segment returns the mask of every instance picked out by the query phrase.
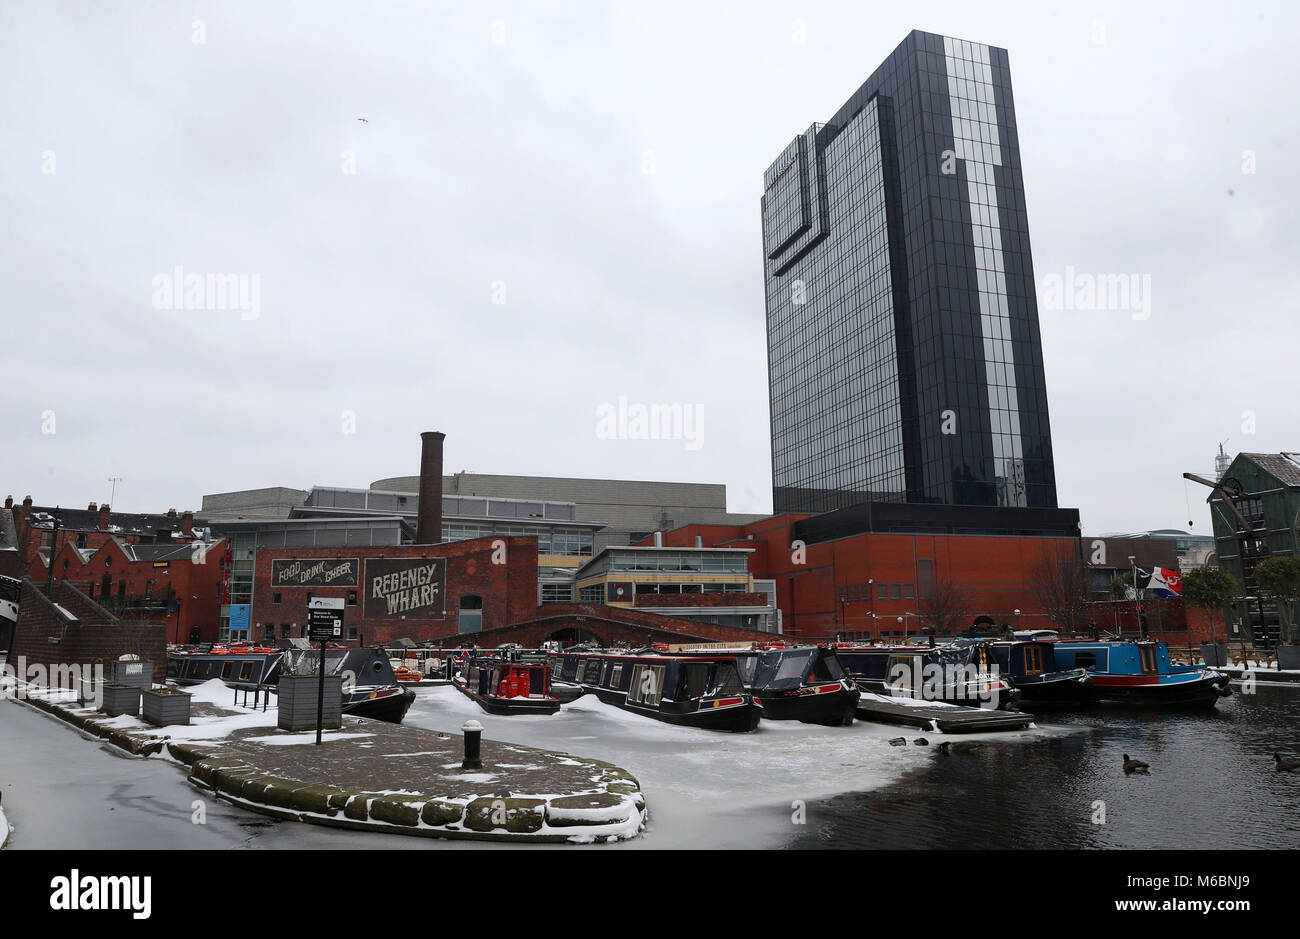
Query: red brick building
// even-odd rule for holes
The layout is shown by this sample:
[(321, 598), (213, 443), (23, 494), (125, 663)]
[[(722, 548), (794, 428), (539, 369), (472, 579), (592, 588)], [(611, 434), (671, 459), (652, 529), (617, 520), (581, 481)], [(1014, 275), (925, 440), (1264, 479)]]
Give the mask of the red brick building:
[(5, 499), (5, 511), (12, 515), (16, 551), (0, 558), (0, 573), (18, 577), (30, 571), (32, 561), (42, 556), (48, 557), (52, 549), (58, 551), (67, 542), (80, 549), (94, 551), (113, 539), (129, 544), (189, 542), (201, 536), (193, 527), (193, 512), (178, 513), (174, 508), (164, 514), (142, 513), (113, 513), (109, 505), (90, 502), (85, 510), (34, 505), (30, 495), (17, 505), (11, 495)]
[(343, 599), (346, 636), (368, 646), (408, 638), (419, 642), (498, 628), (534, 616), (537, 611), (537, 538), (503, 536), (427, 545), (257, 549), (251, 607), (251, 639), (302, 637), (306, 632), (308, 600), (316, 596)]
[[(784, 514), (743, 525), (691, 525), (662, 533), (663, 546), (750, 547), (749, 568), (754, 577), (775, 580), (785, 634), (806, 638), (842, 637), (867, 639), (900, 638), (921, 633), (927, 625), (935, 594), (946, 590), (958, 596), (969, 626), (980, 616), (1019, 628), (1059, 628), (1039, 599), (1044, 558), (1085, 558), (1079, 538), (1067, 536), (996, 535), (865, 532), (799, 546), (798, 523), (808, 515)], [(1179, 644), (1188, 640), (1188, 619), (1180, 601), (1168, 601), (1148, 611), (1149, 625)], [(1120, 606), (1098, 605), (1095, 618), (1100, 628), (1110, 628), (1112, 616), (1132, 633), (1136, 615)]]
[[(224, 542), (199, 542), (129, 543), (112, 536), (94, 550), (76, 548), (71, 540), (62, 541), (54, 562), (54, 582), (68, 582), (123, 620), (162, 623), (168, 643), (212, 642), (217, 640), (223, 575)], [(41, 585), (49, 579), (48, 565), (43, 555), (32, 559), (25, 574)]]

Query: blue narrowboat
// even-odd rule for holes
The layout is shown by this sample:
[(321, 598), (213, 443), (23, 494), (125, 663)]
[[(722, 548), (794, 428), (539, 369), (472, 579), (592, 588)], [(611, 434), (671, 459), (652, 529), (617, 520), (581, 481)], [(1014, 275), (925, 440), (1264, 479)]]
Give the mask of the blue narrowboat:
[(1166, 643), (1154, 641), (1108, 641), (1066, 640), (1055, 643), (1055, 658), (1059, 668), (1085, 668), (1090, 673), (1098, 700), (1177, 706), (1213, 707), (1217, 700), (1232, 693), (1229, 676), (1205, 666), (1181, 666), (1172, 664)]
[(553, 657), (552, 679), (579, 685), (588, 693), (596, 694), (603, 702), (637, 714), (670, 723), (707, 729), (746, 732), (755, 730), (762, 712), (744, 687), (734, 658), (726, 656), (683, 656), (644, 652), (623, 653), (561, 653)]
[(987, 643), (989, 656), (1020, 695), (1020, 706), (1067, 704), (1086, 704), (1096, 699), (1096, 690), (1093, 678), (1086, 668), (1061, 668), (1057, 661), (1054, 641), (1038, 640), (998, 640)]

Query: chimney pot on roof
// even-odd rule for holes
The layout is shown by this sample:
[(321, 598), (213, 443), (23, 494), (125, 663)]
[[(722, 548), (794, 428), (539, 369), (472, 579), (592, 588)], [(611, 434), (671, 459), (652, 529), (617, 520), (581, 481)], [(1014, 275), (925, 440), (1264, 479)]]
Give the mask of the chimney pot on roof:
[(13, 507), (13, 499), (12, 495), (6, 496), (5, 508), (9, 509)]
[(97, 511), (98, 507), (97, 502), (91, 500), (88, 505), (87, 511)]
[(695, 548), (703, 548), (703, 540), (702, 535), (695, 535)]
[(654, 535), (654, 547), (663, 547), (663, 535), (662, 531), (655, 530)]
[(32, 505), (33, 500), (31, 495), (27, 495), (24, 500), (23, 505), (29, 509)]
[(106, 503), (99, 508), (98, 521), (98, 526), (99, 530), (105, 531), (109, 530), (110, 520), (110, 505)]
[(177, 516), (177, 510), (173, 507), (168, 510), (166, 514), (168, 518), (173, 518)]

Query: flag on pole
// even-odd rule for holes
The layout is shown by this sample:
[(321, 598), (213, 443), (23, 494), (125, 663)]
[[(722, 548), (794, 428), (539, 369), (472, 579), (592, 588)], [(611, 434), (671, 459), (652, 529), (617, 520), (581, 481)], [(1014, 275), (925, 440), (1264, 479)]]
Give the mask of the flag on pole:
[(1181, 596), (1181, 575), (1179, 571), (1158, 567), (1154, 567), (1149, 571), (1138, 568), (1136, 584), (1138, 588), (1153, 592), (1156, 596), (1164, 598), (1177, 598)]

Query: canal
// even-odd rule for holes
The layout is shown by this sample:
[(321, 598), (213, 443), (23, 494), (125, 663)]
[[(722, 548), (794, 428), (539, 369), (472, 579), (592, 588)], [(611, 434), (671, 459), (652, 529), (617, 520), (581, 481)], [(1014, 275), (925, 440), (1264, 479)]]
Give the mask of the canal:
[[(1086, 712), (1045, 715), (1039, 725), (1079, 731), (1042, 737), (1025, 744), (988, 744), (964, 753), (939, 756), (893, 784), (866, 792), (843, 794), (809, 806), (809, 823), (784, 842), (790, 848), (982, 849), (995, 848), (1247, 849), (1300, 847), (1300, 773), (1277, 773), (1272, 753), (1300, 757), (1300, 688), (1259, 686), (1255, 694), (1243, 694), (1239, 691), (1209, 712), (1178, 713), (1099, 706)], [(1124, 753), (1151, 765), (1149, 775), (1126, 775), (1121, 767)]]

